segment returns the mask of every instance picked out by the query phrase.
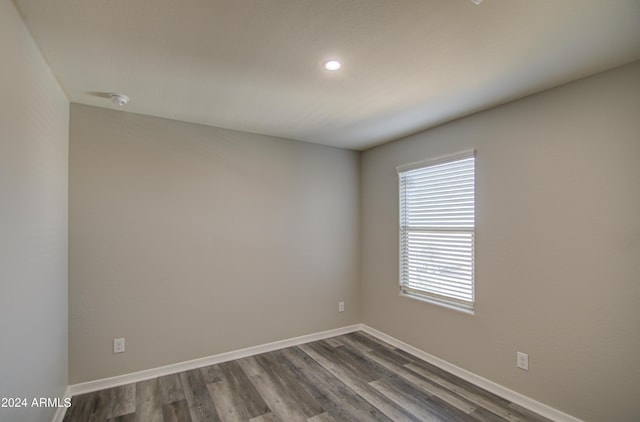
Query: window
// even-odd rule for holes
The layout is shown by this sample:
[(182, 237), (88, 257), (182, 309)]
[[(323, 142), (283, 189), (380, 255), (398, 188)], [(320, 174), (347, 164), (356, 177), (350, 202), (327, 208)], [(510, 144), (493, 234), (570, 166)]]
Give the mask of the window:
[(400, 198), (400, 293), (452, 308), (472, 313), (474, 305), (474, 245), (475, 211), (475, 155), (473, 150), (453, 156), (398, 167)]

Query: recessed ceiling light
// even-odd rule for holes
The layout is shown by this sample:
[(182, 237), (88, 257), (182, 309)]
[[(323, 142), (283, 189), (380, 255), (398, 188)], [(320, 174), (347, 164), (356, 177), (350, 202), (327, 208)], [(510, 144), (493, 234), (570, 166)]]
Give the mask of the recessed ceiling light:
[(336, 60), (329, 60), (324, 63), (324, 67), (326, 70), (333, 71), (339, 70), (341, 67), (342, 66), (340, 62)]
[(114, 94), (110, 94), (109, 98), (111, 102), (115, 105), (119, 106), (123, 106), (127, 104), (130, 100), (128, 96), (123, 94), (122, 94), (112, 93)]

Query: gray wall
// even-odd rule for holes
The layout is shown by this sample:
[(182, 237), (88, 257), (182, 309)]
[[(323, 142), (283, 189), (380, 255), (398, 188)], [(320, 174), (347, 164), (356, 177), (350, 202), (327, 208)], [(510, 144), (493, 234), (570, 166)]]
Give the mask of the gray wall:
[[(588, 421), (637, 421), (640, 339), (640, 62), (629, 65), (515, 102), (364, 152), (361, 165), (362, 203), (362, 299), (363, 322), (445, 360), (554, 407)], [(477, 172), (476, 315), (472, 316), (398, 296), (398, 193), (395, 166), (471, 148), (477, 149)], [(515, 367), (516, 350), (530, 353), (530, 369), (527, 373)]]
[[(71, 108), (70, 139), (70, 382), (75, 383), (132, 372), (343, 326), (360, 322), (358, 296), (359, 270), (359, 155), (351, 151), (73, 104)], [(112, 339), (116, 337), (126, 337), (126, 353), (112, 354)], [(346, 301), (346, 312), (338, 313), (338, 301)]]
[[(62, 396), (67, 385), (67, 302), (68, 138), (69, 104), (10, 0), (0, 0), (0, 50), (2, 54), (0, 96), (0, 397), (26, 397), (30, 405), (33, 398)], [(55, 408), (29, 408), (23, 409), (0, 408), (0, 421), (51, 420)]]

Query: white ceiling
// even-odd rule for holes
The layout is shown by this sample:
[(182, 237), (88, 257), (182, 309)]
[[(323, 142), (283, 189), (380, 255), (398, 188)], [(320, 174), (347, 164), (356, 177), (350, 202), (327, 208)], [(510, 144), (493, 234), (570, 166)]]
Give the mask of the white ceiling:
[[(72, 102), (116, 109), (105, 97), (108, 92), (124, 92), (132, 98), (125, 111), (360, 150), (499, 104), (640, 58), (640, 0), (486, 0), (480, 5), (463, 0), (15, 0), (40, 49)], [(343, 70), (331, 73), (322, 68), (323, 61), (336, 57), (343, 62)]]

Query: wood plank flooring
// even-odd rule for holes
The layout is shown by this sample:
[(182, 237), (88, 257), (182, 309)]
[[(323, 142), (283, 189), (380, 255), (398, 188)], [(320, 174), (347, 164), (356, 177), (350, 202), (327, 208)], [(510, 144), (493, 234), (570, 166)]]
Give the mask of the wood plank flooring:
[(67, 410), (64, 421), (180, 422), (233, 421), (268, 422), (417, 421), (525, 421), (540, 422), (548, 420), (506, 400), (477, 387), (363, 332), (357, 332), (345, 335), (149, 380), (73, 397), (71, 407)]

